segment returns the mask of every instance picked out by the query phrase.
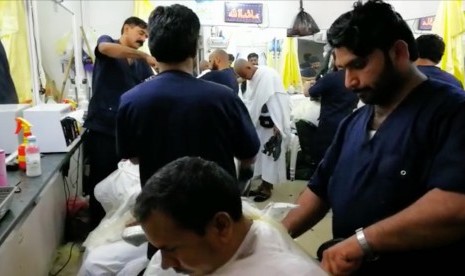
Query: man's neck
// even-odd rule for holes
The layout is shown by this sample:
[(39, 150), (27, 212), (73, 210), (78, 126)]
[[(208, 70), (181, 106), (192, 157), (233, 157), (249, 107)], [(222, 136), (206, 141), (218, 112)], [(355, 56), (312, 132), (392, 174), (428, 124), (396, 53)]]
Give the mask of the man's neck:
[(217, 269), (221, 267), (229, 261), (237, 252), (244, 241), (251, 228), (253, 221), (250, 219), (242, 217), (238, 223), (237, 221), (234, 230), (233, 228), (234, 233), (237, 233), (231, 241), (229, 245), (224, 247), (221, 258), (219, 261), (221, 264)]
[(408, 72), (406, 77), (407, 79), (406, 83), (400, 88), (400, 92), (398, 93), (396, 98), (392, 100), (389, 104), (381, 106), (379, 105), (375, 105), (373, 123), (372, 128), (377, 130), (382, 123), (389, 115), (392, 111), (396, 109), (399, 104), (421, 83), (428, 78), (423, 74), (414, 66), (412, 66), (410, 71)]
[(165, 71), (179, 71), (187, 73), (192, 75), (193, 73), (193, 59), (191, 58), (187, 58), (187, 59), (181, 62), (177, 63), (170, 63), (158, 62), (158, 66), (160, 71), (161, 74)]
[(415, 65), (420, 66), (434, 66), (437, 64), (431, 61), (432, 60), (422, 58), (418, 58), (415, 62)]

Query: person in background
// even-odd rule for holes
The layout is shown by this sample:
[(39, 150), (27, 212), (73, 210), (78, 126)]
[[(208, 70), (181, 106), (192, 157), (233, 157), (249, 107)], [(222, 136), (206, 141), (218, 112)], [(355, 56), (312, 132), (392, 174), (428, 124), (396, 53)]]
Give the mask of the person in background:
[[(160, 72), (153, 80), (138, 85), (123, 95), (117, 113), (117, 137), (119, 152), (123, 158), (130, 159), (134, 164), (139, 164), (141, 185), (144, 186), (148, 179), (159, 169), (171, 161), (184, 156), (198, 156), (217, 163), (228, 172), (231, 176), (241, 178), (241, 174), (252, 166), (259, 148), (260, 142), (245, 105), (229, 87), (195, 78), (192, 74), (192, 69), (197, 50), (200, 27), (199, 18), (192, 10), (182, 5), (175, 4), (170, 6), (158, 6), (149, 16), (149, 50), (156, 59)], [(150, 259), (156, 249), (150, 247), (148, 254)], [(239, 160), (239, 173), (237, 173), (234, 158)]]
[(230, 67), (228, 54), (224, 50), (218, 49), (212, 52), (209, 57), (209, 66), (211, 71), (205, 74), (200, 77), (201, 79), (218, 83), (226, 86), (232, 89), (234, 93), (238, 94), (239, 90), (239, 84), (238, 86), (236, 75), (233, 68)]
[(253, 52), (254, 53), (249, 53), (247, 57), (247, 60), (254, 65), (257, 66), (259, 65), (259, 58), (258, 54), (257, 54)]
[(356, 94), (349, 89), (345, 87), (345, 70), (339, 70), (333, 67), (331, 71), (321, 78), (313, 85), (309, 88), (305, 89), (305, 95), (310, 97), (310, 99), (319, 101), (321, 106), (318, 126), (315, 139), (313, 140), (315, 144), (311, 147), (315, 147), (314, 156), (312, 156), (317, 164), (321, 161), (327, 149), (331, 143), (335, 135), (340, 122), (356, 108), (359, 100)]
[(84, 185), (84, 192), (90, 196), (91, 229), (96, 227), (105, 214), (99, 202), (94, 198), (93, 191), (95, 185), (105, 178), (117, 168), (117, 163), (121, 160), (116, 151), (115, 129), (116, 113), (121, 95), (154, 74), (150, 66), (156, 66), (156, 60), (151, 56), (137, 49), (141, 47), (147, 38), (147, 23), (136, 17), (130, 17), (125, 20), (121, 29), (121, 35), (120, 39), (114, 39), (107, 35), (103, 35), (98, 38), (95, 54), (96, 59), (93, 71), (92, 86), (93, 92), (90, 100), (87, 117), (84, 124), (87, 131), (84, 137), (84, 146), (90, 169), (88, 181)]
[(149, 179), (136, 200), (134, 211), (135, 216), (140, 223), (150, 243), (160, 249), (155, 258), (157, 267), (172, 273), (176, 272), (191, 275), (302, 275), (326, 275), (317, 263), (299, 253), (296, 247), (288, 244), (283, 233), (273, 225), (264, 221), (251, 219), (244, 216), (242, 209), (241, 195), (235, 179), (226, 171), (215, 163), (196, 157), (183, 157), (167, 164), (159, 170)]
[(6, 53), (3, 45), (0, 39), (0, 97), (0, 104), (18, 104), (18, 97), (16, 91), (15, 86), (10, 73), (10, 69)]
[(255, 191), (251, 191), (249, 195), (254, 197), (254, 201), (259, 202), (265, 201), (269, 199), (272, 193), (273, 186), (287, 181), (286, 172), (286, 151), (290, 136), (290, 100), (289, 95), (284, 88), (280, 76), (274, 69), (264, 66), (257, 66), (243, 59), (238, 59), (235, 63), (234, 71), (242, 78), (248, 81), (249, 88), (250, 92), (244, 100), (247, 107), (253, 123), (260, 138), (261, 147), (261, 151), (257, 158), (254, 171), (254, 176), (260, 176), (262, 180), (261, 184)]
[(200, 74), (196, 77), (199, 78), (200, 78), (204, 75), (210, 72), (211, 70), (209, 61), (205, 60), (201, 60), (199, 64), (199, 70)]
[(228, 54), (228, 56), (229, 66), (232, 67), (233, 62), (234, 64), (235, 59), (234, 55), (230, 54)]
[(427, 34), (419, 36), (416, 40), (417, 46), (419, 54), (419, 58), (415, 62), (415, 63), (420, 71), (430, 78), (442, 81), (458, 87), (463, 88), (462, 80), (458, 80), (455, 76), (437, 67), (437, 65), (441, 60), (445, 50), (445, 44), (440, 36), (433, 34)]
[[(249, 53), (247, 57), (247, 61), (254, 65), (254, 66), (258, 66), (259, 64), (259, 55), (253, 52), (251, 53)], [(241, 85), (240, 87), (243, 95), (246, 92), (247, 88), (247, 80), (242, 78), (240, 80)]]
[(356, 2), (352, 11), (342, 14), (330, 27), (327, 34), (328, 43), (334, 48), (336, 67), (345, 70), (345, 85), (356, 93), (365, 104), (342, 121), (333, 142), (306, 188), (297, 199), (298, 207), (290, 211), (282, 222), (292, 236), (297, 237), (318, 223), (331, 208), (332, 211), (332, 232), (336, 243), (322, 252), (321, 266), (331, 275), (405, 275), (410, 271), (416, 275), (465, 275), (462, 256), (465, 251), (465, 128), (465, 95), (462, 89), (426, 77), (417, 68), (414, 63), (418, 56), (415, 39), (409, 26), (389, 4), (378, 0), (371, 0), (366, 2)]
[(303, 57), (304, 57), (304, 63), (300, 64), (300, 68), (302, 77), (308, 77), (306, 78), (316, 77), (318, 71), (321, 66), (320, 60), (315, 56), (309, 53), (305, 53)]

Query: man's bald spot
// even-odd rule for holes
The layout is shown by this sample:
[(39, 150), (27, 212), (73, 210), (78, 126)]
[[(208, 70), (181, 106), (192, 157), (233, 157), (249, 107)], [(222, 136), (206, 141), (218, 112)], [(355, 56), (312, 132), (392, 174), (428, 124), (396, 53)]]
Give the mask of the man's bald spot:
[(210, 58), (218, 58), (223, 61), (228, 61), (229, 63), (229, 57), (227, 52), (221, 49), (216, 49), (210, 54)]
[(238, 59), (234, 64), (234, 70), (237, 72), (246, 69), (248, 67), (254, 66), (251, 63), (244, 59)]

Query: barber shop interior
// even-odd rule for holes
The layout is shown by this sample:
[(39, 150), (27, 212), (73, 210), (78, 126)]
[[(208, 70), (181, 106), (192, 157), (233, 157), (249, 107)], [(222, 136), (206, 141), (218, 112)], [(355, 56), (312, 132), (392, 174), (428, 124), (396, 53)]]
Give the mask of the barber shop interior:
[(371, 275), (464, 275), (463, 254), (465, 247), (465, 5), (462, 0), (342, 0), (336, 1), (280, 0), (6, 0), (0, 2), (0, 276), (191, 276)]

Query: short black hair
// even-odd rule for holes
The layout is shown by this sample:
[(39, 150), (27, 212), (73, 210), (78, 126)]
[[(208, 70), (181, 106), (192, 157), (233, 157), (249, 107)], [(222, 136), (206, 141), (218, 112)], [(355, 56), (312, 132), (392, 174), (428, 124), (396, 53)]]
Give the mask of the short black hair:
[(258, 54), (254, 53), (250, 53), (249, 55), (248, 53), (247, 59), (250, 60), (250, 59), (255, 57), (256, 58), (258, 59), (259, 58)]
[(331, 47), (336, 48), (345, 47), (353, 52), (356, 56), (365, 57), (372, 53), (375, 49), (379, 49), (386, 54), (397, 40), (402, 40), (407, 43), (411, 61), (415, 61), (418, 56), (415, 39), (411, 30), (400, 14), (394, 11), (391, 5), (380, 0), (370, 0), (363, 4), (360, 0), (354, 3), (354, 9), (340, 16), (331, 26), (327, 33), (327, 40)]
[(306, 53), (304, 54), (303, 55), (303, 59), (306, 61), (308, 61), (312, 55), (311, 53)]
[(152, 11), (149, 18), (149, 47), (151, 54), (155, 57), (157, 61), (167, 63), (176, 63), (181, 62), (190, 57), (195, 58), (197, 51), (200, 29), (200, 22), (198, 16), (190, 9), (183, 5), (175, 4), (170, 6), (159, 6)]
[(137, 197), (134, 210), (134, 215), (139, 222), (144, 222), (150, 215), (153, 210), (158, 210), (168, 215), (182, 228), (193, 231), (200, 235), (204, 235), (207, 225), (217, 212), (225, 212), (229, 214), (234, 221), (238, 221), (242, 216), (242, 205), (239, 187), (236, 180), (226, 171), (214, 162), (207, 161), (199, 157), (183, 157), (169, 163), (156, 172), (146, 183), (142, 190), (141, 194)]
[(443, 55), (445, 50), (445, 44), (443, 40), (439, 35), (433, 34), (426, 34), (418, 37), (416, 40), (418, 50), (419, 58), (428, 59), (437, 64), (441, 61)]
[(234, 62), (235, 58), (234, 55), (230, 54), (228, 54), (228, 58), (230, 62)]
[(143, 29), (147, 29), (148, 26), (146, 22), (143, 20), (137, 17), (132, 16), (132, 17), (127, 18), (124, 22), (121, 29), (121, 34), (123, 34), (124, 30), (124, 26), (127, 25), (133, 26), (137, 26)]

